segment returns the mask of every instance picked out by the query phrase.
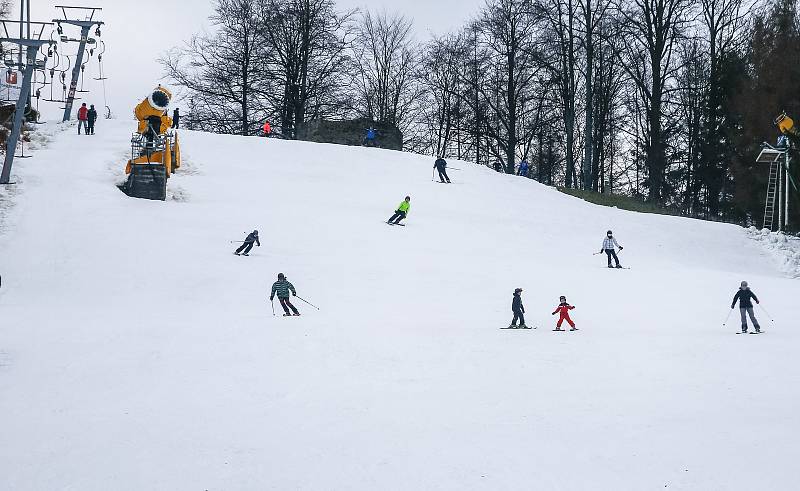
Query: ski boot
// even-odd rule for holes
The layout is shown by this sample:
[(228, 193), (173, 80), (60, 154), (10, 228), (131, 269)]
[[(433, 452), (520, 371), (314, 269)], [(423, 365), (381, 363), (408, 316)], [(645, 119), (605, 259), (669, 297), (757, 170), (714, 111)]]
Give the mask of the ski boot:
[(510, 324), (508, 327), (508, 329), (516, 329), (519, 327), (515, 324)]
[(613, 266), (609, 264), (607, 267), (613, 269)]
[(297, 312), (292, 315), (294, 316), (298, 316), (302, 315), (298, 312)]
[(245, 256), (249, 256), (249, 253), (242, 253), (241, 255)]
[(616, 267), (618, 269), (622, 269), (622, 266), (619, 264), (617, 264)]
[(234, 252), (235, 255), (239, 256), (241, 254), (238, 252)]
[(579, 330), (575, 327), (571, 327), (570, 330), (570, 331), (574, 331)]

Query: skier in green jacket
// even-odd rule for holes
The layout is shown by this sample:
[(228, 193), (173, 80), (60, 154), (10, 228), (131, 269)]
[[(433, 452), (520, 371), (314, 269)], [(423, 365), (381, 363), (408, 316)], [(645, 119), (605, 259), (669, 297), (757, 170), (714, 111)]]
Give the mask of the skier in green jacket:
[[(272, 287), (270, 299), (272, 301), (276, 293), (277, 293), (280, 303), (285, 312), (284, 316), (290, 316), (292, 315), (299, 316), (300, 314), (290, 301), (290, 297), (289, 292), (296, 296), (296, 291), (294, 287), (285, 277), (284, 273), (278, 273), (278, 281), (275, 282)], [(292, 314), (289, 309), (294, 313)]]
[(387, 222), (388, 224), (395, 225), (399, 225), (401, 220), (407, 217), (410, 207), (410, 197), (406, 196), (404, 200), (399, 205), (397, 209)]

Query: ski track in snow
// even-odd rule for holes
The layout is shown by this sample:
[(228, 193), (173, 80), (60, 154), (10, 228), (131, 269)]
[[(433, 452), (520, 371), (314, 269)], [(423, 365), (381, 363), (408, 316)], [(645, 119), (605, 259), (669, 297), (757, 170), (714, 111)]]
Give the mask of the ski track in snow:
[[(798, 285), (765, 244), (774, 240), (732, 225), (629, 212), (593, 205), (533, 182), (453, 160), (460, 186), (430, 186), (431, 158), (374, 149), (180, 132), (187, 168), (170, 179), (168, 202), (129, 199), (118, 190), (134, 122), (101, 120), (94, 138), (53, 131), (53, 140), (13, 170), (22, 191), (0, 197), (0, 442), (0, 490), (338, 489), (773, 490), (796, 488), (799, 420)], [(765, 336), (736, 336), (738, 310), (722, 325), (740, 280), (747, 280), (776, 321), (757, 311)], [(277, 272), (285, 272), (302, 296), (322, 308), (319, 312), (296, 299), (302, 317), (273, 317), (268, 295)], [(609, 227), (625, 248), (619, 258), (630, 270), (610, 272), (597, 252)], [(527, 320), (536, 330), (507, 331), (513, 288), (522, 287)], [(567, 296), (579, 332), (552, 333), (559, 294)], [(406, 228), (382, 225), (406, 194), (413, 198)], [(231, 255), (237, 241), (258, 227), (262, 243), (247, 258)]]

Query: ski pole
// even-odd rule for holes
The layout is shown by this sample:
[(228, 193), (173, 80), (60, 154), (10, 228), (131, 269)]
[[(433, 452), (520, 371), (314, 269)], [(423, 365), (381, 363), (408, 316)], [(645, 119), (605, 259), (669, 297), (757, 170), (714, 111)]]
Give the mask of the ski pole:
[(318, 310), (320, 310), (320, 309), (306, 300), (299, 296), (295, 295), (296, 297), (297, 298), (309, 305), (313, 307)]
[(774, 320), (767, 310), (759, 303), (756, 304), (762, 309), (762, 310), (770, 319), (771, 322), (774, 322)]
[(603, 253), (602, 250), (601, 252), (594, 253), (591, 255), (598, 255)]
[(723, 321), (723, 326), (726, 326), (727, 322), (728, 321), (731, 314), (733, 312), (733, 308), (731, 308), (728, 313), (726, 317), (724, 323)]
[(273, 316), (275, 316), (274, 303), (274, 299), (271, 298), (271, 303)]
[(448, 170), (459, 170), (459, 171), (463, 169), (451, 167), (447, 167)]
[(434, 175), (435, 173), (435, 168), (432, 168), (432, 174), (431, 181), (435, 181)]
[(230, 241), (230, 243), (244, 243), (244, 241), (232, 241), (234, 240)]

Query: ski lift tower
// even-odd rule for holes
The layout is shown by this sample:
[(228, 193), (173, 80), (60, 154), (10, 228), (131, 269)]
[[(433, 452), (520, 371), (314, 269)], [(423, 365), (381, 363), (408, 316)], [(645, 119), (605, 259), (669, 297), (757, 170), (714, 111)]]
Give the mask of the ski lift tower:
[(775, 212), (777, 207), (777, 231), (785, 230), (788, 224), (789, 164), (790, 159), (788, 141), (785, 137), (781, 137), (786, 144), (775, 147), (766, 143), (762, 143), (762, 148), (756, 160), (757, 163), (764, 163), (770, 165), (763, 223), (763, 228), (773, 231), (775, 219)]
[[(78, 7), (57, 5), (56, 8), (61, 10), (63, 15), (63, 19), (52, 19), (56, 24), (61, 43), (75, 42), (79, 42), (79, 46), (74, 67), (73, 67), (71, 80), (65, 106), (65, 110), (62, 121), (69, 121), (71, 117), (71, 112), (75, 97), (78, 81), (83, 60), (86, 44), (95, 44), (97, 40), (89, 37), (89, 32), (92, 27), (96, 25), (95, 31), (95, 35), (100, 36), (100, 26), (105, 24), (98, 20), (94, 20), (94, 16), (102, 8), (88, 7)], [(63, 34), (63, 29), (62, 24), (73, 25), (81, 28), (80, 39), (70, 38)], [(74, 18), (83, 15), (84, 19)]]
[[(45, 44), (53, 45), (54, 41), (41, 39), (45, 27), (52, 25), (51, 23), (33, 22), (29, 19), (16, 21), (6, 20), (0, 20), (0, 25), (2, 29), (0, 40), (0, 46), (4, 43), (15, 44), (19, 46), (20, 57), (17, 66), (23, 73), (23, 79), (18, 98), (16, 104), (12, 129), (6, 144), (6, 152), (3, 167), (0, 176), (0, 184), (9, 184), (11, 171), (17, 144), (22, 130), (23, 120), (31, 89), (31, 83), (34, 71), (45, 67), (45, 60), (38, 58), (40, 48)], [(12, 37), (9, 33), (9, 27), (19, 23), (20, 37)], [(27, 26), (27, 35), (22, 37), (23, 25)], [(25, 54), (23, 59), (21, 55), (24, 47)]]

